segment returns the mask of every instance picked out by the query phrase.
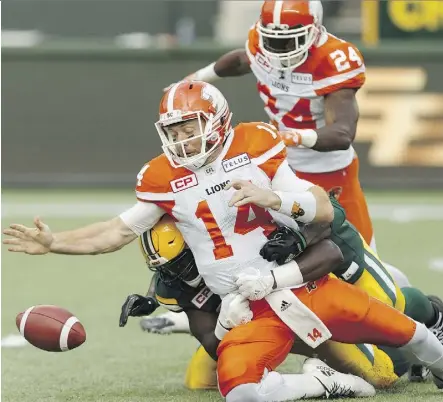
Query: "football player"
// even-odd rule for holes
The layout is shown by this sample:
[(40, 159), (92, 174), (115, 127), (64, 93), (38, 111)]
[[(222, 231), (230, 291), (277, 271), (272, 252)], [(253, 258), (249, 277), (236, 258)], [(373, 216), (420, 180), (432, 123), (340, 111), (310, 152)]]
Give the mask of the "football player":
[[(215, 62), (185, 78), (212, 82), (221, 77), (240, 76), (251, 72), (256, 76), (259, 95), (264, 103), (264, 109), (270, 120), (278, 129), (288, 149), (288, 162), (298, 176), (335, 193), (345, 209), (349, 221), (355, 226), (372, 249), (376, 251), (373, 229), (366, 201), (359, 180), (359, 160), (352, 146), (355, 136), (359, 113), (355, 94), (365, 81), (365, 65), (362, 55), (354, 45), (330, 34), (322, 24), (323, 12), (321, 1), (309, 0), (266, 0), (263, 4), (259, 21), (250, 29), (245, 48), (236, 50), (223, 55)], [(405, 274), (391, 265), (384, 263), (401, 287), (411, 286)]]
[[(170, 219), (164, 218), (151, 231), (143, 234), (140, 238), (141, 249), (150, 268), (157, 272), (153, 279), (156, 285), (158, 301), (172, 313), (168, 315), (145, 318), (141, 321), (142, 328), (155, 332), (166, 326), (166, 331), (181, 332), (190, 332), (186, 314), (183, 320), (177, 312), (185, 311), (191, 321), (192, 332), (201, 342), (214, 358), (215, 347), (210, 341), (210, 334), (214, 330), (220, 299), (205, 286), (199, 274), (191, 253), (186, 247), (182, 236)], [(361, 376), (378, 388), (392, 385), (408, 369), (408, 362), (394, 349), (379, 348), (371, 345), (345, 345), (329, 342), (327, 346), (316, 352), (336, 369)], [(345, 220), (344, 211), (336, 200), (332, 200), (334, 207), (334, 219), (331, 238), (340, 247), (345, 259), (333, 267), (337, 275), (343, 279), (347, 278), (352, 284), (367, 275), (366, 271), (376, 269), (380, 274), (389, 276), (375, 254), (368, 248), (354, 227)], [(416, 289), (402, 289), (403, 293), (395, 292), (405, 301), (396, 305), (418, 321), (426, 324), (443, 343), (443, 307), (440, 299), (431, 296), (432, 302)], [(302, 233), (286, 228), (281, 228), (262, 249), (261, 254), (267, 258), (280, 258), (280, 263), (304, 250), (304, 245), (311, 244), (313, 233), (309, 226), (305, 226)], [(199, 389), (215, 387), (215, 362), (200, 348), (193, 357), (187, 371), (185, 383), (188, 388)], [(120, 325), (125, 324), (128, 316), (141, 316), (151, 314), (159, 304), (155, 301), (155, 290), (153, 286), (148, 298), (138, 295), (129, 295), (123, 306)], [(393, 306), (393, 301), (386, 298), (386, 293), (374, 281), (372, 294)], [(195, 279), (200, 286), (196, 288), (186, 286), (186, 281), (193, 283)], [(352, 267), (354, 272), (351, 276), (345, 267)], [(295, 349), (300, 355), (300, 346), (296, 345)], [(306, 234), (308, 239), (300, 241)], [(203, 326), (204, 330), (200, 331), (198, 326)], [(395, 282), (390, 279), (391, 287)], [(203, 310), (204, 314), (197, 311)]]
[[(177, 226), (193, 254), (200, 273), (209, 289), (223, 298), (215, 333), (221, 341), (217, 349), (217, 375), (219, 390), (227, 402), (289, 400), (325, 395), (325, 391), (333, 393), (338, 389), (321, 381), (307, 368), (307, 373), (298, 375), (284, 374), (272, 371), (283, 362), (292, 348), (296, 336), (314, 349), (329, 339), (344, 343), (368, 343), (394, 347), (406, 354), (412, 363), (422, 364), (430, 369), (437, 387), (443, 388), (443, 346), (425, 326), (370, 296), (360, 289), (336, 278), (325, 276), (308, 287), (296, 261), (279, 266), (274, 260), (269, 262), (259, 256), (259, 252), (279, 223), (276, 212), (292, 222), (329, 224), (333, 219), (333, 207), (325, 191), (309, 182), (296, 177), (286, 161), (286, 149), (275, 127), (262, 123), (243, 123), (233, 128), (230, 123), (232, 115), (226, 99), (214, 86), (200, 81), (179, 82), (165, 93), (160, 103), (157, 131), (163, 144), (163, 154), (145, 164), (137, 177), (136, 193), (138, 200), (134, 206), (113, 219), (74, 230), (54, 234), (39, 218), (35, 219), (36, 229), (13, 223), (4, 233), (14, 238), (3, 240), (9, 251), (36, 254), (54, 253), (91, 255), (117, 251), (154, 226), (165, 213), (174, 218)], [(358, 383), (355, 376), (353, 392), (360, 395), (373, 395), (374, 391), (365, 381)], [(334, 377), (336, 372), (322, 373), (325, 378)]]
[[(189, 317), (190, 327), (187, 318), (184, 320), (183, 327), (175, 328), (173, 332), (192, 332), (204, 347), (197, 350), (189, 364), (185, 379), (185, 385), (191, 389), (201, 389), (216, 388), (216, 349), (219, 342), (214, 333), (221, 301), (220, 297), (212, 292), (205, 284), (197, 269), (192, 253), (184, 241), (183, 237), (169, 216), (165, 215), (151, 230), (144, 233), (139, 239), (140, 247), (149, 268), (155, 272), (146, 297), (136, 294), (128, 296), (122, 308), (120, 319), (120, 326), (126, 326), (128, 316), (143, 316), (152, 314), (158, 306), (163, 306), (176, 316), (180, 316), (177, 312), (184, 312), (185, 316)], [(314, 229), (300, 236), (297, 242), (293, 236), (291, 246), (287, 248), (292, 252), (290, 258), (297, 256), (304, 250), (306, 246), (316, 244), (309, 253), (305, 253), (297, 260), (302, 272), (310, 272), (315, 270), (315, 279), (329, 272), (343, 260), (339, 248), (330, 241), (321, 241), (330, 234), (330, 229), (317, 225)], [(150, 317), (155, 321), (157, 317)], [(294, 232), (295, 237), (299, 232)], [(276, 237), (271, 234), (271, 238)]]

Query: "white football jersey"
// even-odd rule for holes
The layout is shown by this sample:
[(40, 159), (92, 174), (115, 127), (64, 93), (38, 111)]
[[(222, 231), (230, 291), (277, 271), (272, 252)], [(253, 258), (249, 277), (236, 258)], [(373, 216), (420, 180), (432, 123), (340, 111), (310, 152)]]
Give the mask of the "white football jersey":
[[(265, 273), (278, 265), (264, 260), (258, 253), (267, 240), (267, 236), (277, 227), (276, 223), (288, 223), (283, 220), (279, 222), (267, 210), (250, 204), (239, 207), (229, 207), (228, 203), (235, 190), (224, 190), (228, 183), (235, 179), (249, 180), (257, 186), (276, 190), (302, 192), (310, 188), (313, 184), (296, 178), (286, 161), (286, 149), (275, 128), (265, 123), (245, 123), (236, 127), (228, 137), (221, 154), (214, 162), (195, 171), (184, 168), (173, 168), (164, 154), (147, 163), (139, 175), (136, 190), (138, 200), (152, 202), (159, 206), (176, 220), (176, 224), (194, 255), (200, 272), (210, 290), (222, 296), (236, 290), (235, 281), (238, 274), (245, 268), (254, 267)], [(273, 183), (282, 183), (273, 187)]]
[[(265, 104), (265, 110), (273, 124), (281, 131), (288, 129), (314, 129), (323, 127), (325, 123), (324, 96), (330, 93), (343, 88), (360, 88), (365, 82), (365, 66), (360, 52), (353, 45), (325, 32), (323, 33), (318, 46), (311, 49), (307, 61), (292, 71), (278, 71), (274, 69), (259, 48), (259, 40), (257, 28), (253, 26), (250, 30), (246, 48), (252, 71), (258, 81), (257, 85), (260, 96)], [(288, 147), (288, 160), (291, 167), (297, 171), (309, 173), (329, 172), (341, 169), (347, 166), (353, 161), (354, 151), (352, 146), (346, 150), (326, 152), (319, 152), (311, 149), (299, 147)]]

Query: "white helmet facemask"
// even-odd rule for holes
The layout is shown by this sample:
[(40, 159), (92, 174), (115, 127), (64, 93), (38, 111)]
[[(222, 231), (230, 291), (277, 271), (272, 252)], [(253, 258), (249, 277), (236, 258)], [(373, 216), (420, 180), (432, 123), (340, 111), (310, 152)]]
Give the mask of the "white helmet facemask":
[(279, 70), (291, 70), (303, 64), (307, 59), (309, 50), (315, 43), (321, 30), (319, 26), (314, 23), (307, 25), (295, 27), (290, 27), (287, 25), (281, 24), (277, 26), (273, 24), (269, 24), (265, 27), (260, 23), (258, 24), (259, 38), (259, 46), (263, 53), (269, 60), (272, 66)]
[[(197, 169), (203, 166), (206, 162), (209, 156), (216, 150), (218, 145), (222, 141), (218, 131), (219, 127), (214, 127), (214, 115), (205, 113), (201, 111), (195, 112), (183, 112), (180, 110), (173, 110), (172, 112), (168, 112), (160, 115), (160, 120), (155, 125), (162, 142), (162, 148), (169, 161), (173, 167), (185, 167), (193, 169)], [(174, 137), (168, 127), (177, 125), (193, 120), (198, 120), (198, 131), (188, 138), (178, 141)], [(199, 152), (190, 152), (186, 150), (188, 144), (195, 144), (197, 139), (201, 139)]]

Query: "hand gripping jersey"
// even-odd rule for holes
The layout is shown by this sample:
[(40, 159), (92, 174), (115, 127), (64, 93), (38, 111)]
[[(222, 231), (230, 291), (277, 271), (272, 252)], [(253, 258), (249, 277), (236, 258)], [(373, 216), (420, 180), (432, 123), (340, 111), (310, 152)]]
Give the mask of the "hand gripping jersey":
[[(359, 234), (351, 224), (345, 220), (345, 214), (343, 208), (335, 199), (331, 198), (334, 209), (334, 219), (331, 225), (332, 230), (331, 234), (331, 238), (339, 247), (344, 257), (344, 261), (333, 272), (347, 282), (354, 283), (360, 278), (367, 265), (364, 260), (365, 256), (365, 252), (362, 240)], [(164, 284), (157, 272), (155, 275), (155, 291), (157, 299), (161, 305), (171, 311), (178, 312), (185, 310), (197, 309), (207, 312), (217, 313), (221, 302), (220, 298), (209, 289), (203, 281), (196, 287), (190, 286), (182, 281), (176, 281), (171, 284)]]
[[(250, 61), (251, 69), (258, 81), (257, 85), (260, 96), (265, 104), (265, 110), (273, 124), (281, 131), (288, 129), (314, 129), (323, 127), (325, 123), (324, 97), (328, 94), (343, 88), (360, 88), (365, 82), (365, 66), (361, 54), (353, 45), (325, 32), (321, 36), (318, 46), (312, 48), (306, 62), (291, 72), (278, 71), (273, 68), (259, 48), (259, 39), (256, 25), (250, 30), (248, 39), (246, 43), (246, 51)], [(297, 171), (312, 173), (330, 172), (344, 168), (352, 162), (354, 151), (352, 147), (347, 150), (324, 152), (320, 152), (310, 149), (298, 147), (288, 147), (288, 160), (291, 167)]]
[[(223, 190), (232, 179), (248, 180), (260, 187), (278, 189), (285, 191), (306, 191), (312, 184), (296, 178), (287, 164), (285, 147), (274, 127), (264, 123), (248, 123), (237, 126), (226, 139), (222, 152), (214, 162), (194, 171), (183, 168), (172, 168), (164, 154), (148, 163), (140, 173), (136, 191), (138, 200), (152, 202), (162, 208), (176, 220), (176, 224), (194, 255), (199, 271), (208, 287), (215, 293), (222, 296), (236, 289), (235, 281), (238, 274), (244, 269), (252, 266), (265, 273), (277, 265), (264, 260), (259, 254), (260, 249), (267, 240), (266, 236), (277, 227), (269, 211), (251, 204), (240, 207), (229, 207), (228, 203), (235, 190)], [(283, 186), (273, 186), (276, 181), (283, 182)], [(282, 180), (285, 171), (288, 175)]]

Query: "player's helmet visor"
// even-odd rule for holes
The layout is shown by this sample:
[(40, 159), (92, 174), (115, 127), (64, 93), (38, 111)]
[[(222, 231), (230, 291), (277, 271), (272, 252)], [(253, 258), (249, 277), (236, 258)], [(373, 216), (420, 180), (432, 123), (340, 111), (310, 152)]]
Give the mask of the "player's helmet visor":
[(193, 254), (189, 248), (186, 248), (175, 258), (161, 265), (152, 265), (148, 263), (149, 269), (159, 274), (161, 281), (167, 285), (171, 285), (177, 282), (188, 281), (194, 281), (199, 275)]

